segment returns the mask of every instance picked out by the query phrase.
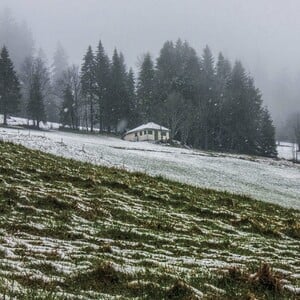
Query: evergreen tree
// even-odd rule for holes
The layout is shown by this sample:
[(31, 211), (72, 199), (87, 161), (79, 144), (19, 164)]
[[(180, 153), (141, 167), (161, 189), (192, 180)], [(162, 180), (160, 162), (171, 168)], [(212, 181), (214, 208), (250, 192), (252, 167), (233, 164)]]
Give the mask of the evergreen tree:
[[(124, 129), (124, 125), (128, 119), (128, 114), (130, 110), (129, 107), (130, 106), (127, 86), (128, 80), (124, 58), (121, 52), (119, 55), (116, 49), (115, 49), (113, 54), (111, 74), (111, 89), (110, 114), (109, 113), (110, 121), (110, 127), (114, 128), (114, 130), (119, 131)], [(128, 125), (126, 123), (125, 127)]]
[(6, 47), (3, 47), (0, 54), (0, 111), (4, 117), (4, 124), (7, 125), (7, 115), (10, 113), (15, 113), (18, 111), (18, 107), (20, 103), (20, 97), (21, 99), (20, 90), (20, 85), (12, 62), (7, 51)]
[(154, 64), (152, 60), (151, 56), (148, 52), (144, 57), (139, 70), (137, 87), (138, 107), (140, 115), (141, 122), (146, 123), (155, 119), (153, 108), (155, 105), (155, 75)]
[(225, 59), (222, 53), (220, 53), (218, 59), (216, 70), (216, 96), (215, 100), (216, 106), (216, 118), (215, 122), (216, 126), (215, 147), (219, 150), (223, 150), (224, 144), (224, 139), (226, 136), (224, 130), (224, 118), (226, 118), (226, 110), (225, 108), (226, 98), (228, 95), (228, 86), (231, 76), (232, 69), (229, 60)]
[(38, 77), (41, 92), (43, 100), (44, 112), (45, 114), (42, 121), (46, 121), (47, 117), (52, 121), (59, 121), (58, 115), (59, 113), (59, 109), (58, 105), (54, 101), (51, 82), (50, 77), (50, 73), (46, 63), (46, 59), (43, 53), (43, 51), (39, 51), (38, 57), (27, 57), (24, 62), (20, 73), (20, 77), (22, 81), (22, 88), (23, 100), (24, 104), (22, 108), (22, 116), (30, 118), (28, 107), (31, 100), (30, 94), (32, 91), (33, 80), (35, 76)]
[(132, 128), (138, 125), (139, 115), (138, 117), (137, 100), (134, 73), (131, 67), (130, 69), (127, 78), (127, 90), (128, 98), (129, 106), (128, 104), (129, 110), (128, 115), (127, 126), (128, 128)]
[(166, 118), (166, 113), (164, 109), (166, 100), (171, 93), (175, 91), (176, 85), (178, 82), (178, 64), (175, 47), (172, 41), (167, 41), (163, 46), (158, 57), (156, 67), (156, 80), (157, 86), (155, 90), (155, 101), (153, 104), (153, 114), (155, 117), (154, 121), (163, 124)]
[(104, 127), (107, 127), (107, 122), (106, 117), (109, 112), (107, 111), (108, 109), (110, 98), (110, 82), (111, 78), (110, 61), (103, 48), (101, 41), (99, 41), (96, 57), (96, 78), (97, 90), (96, 95), (97, 93), (98, 109), (98, 119), (100, 126), (100, 131), (102, 132)]
[(241, 62), (237, 61), (234, 66), (232, 72), (231, 77), (228, 83), (228, 96), (225, 100), (223, 112), (224, 114), (224, 137), (223, 144), (224, 150), (229, 151), (235, 151), (237, 152), (242, 151), (242, 146), (244, 143), (245, 137), (243, 131), (245, 110), (245, 106), (243, 104), (245, 97), (247, 81), (247, 77), (244, 69)]
[(214, 64), (214, 59), (210, 49), (207, 45), (204, 49), (202, 59), (202, 68), (201, 91), (201, 96), (199, 99), (199, 110), (200, 114), (199, 118), (200, 122), (200, 127), (199, 129), (201, 133), (200, 147), (206, 149), (215, 149), (215, 142), (217, 134), (216, 127), (217, 111), (216, 88), (216, 76)]
[(249, 76), (247, 76), (241, 62), (236, 62), (232, 72), (232, 75), (228, 85), (228, 96), (224, 105), (224, 116), (225, 122), (224, 127), (225, 131), (224, 133), (225, 137), (224, 145), (226, 150), (241, 153), (256, 154), (258, 151), (258, 143), (260, 136), (260, 121), (262, 100), (260, 92), (254, 85), (253, 79)]
[(95, 120), (95, 114), (97, 86), (96, 79), (96, 67), (95, 58), (91, 47), (90, 45), (85, 56), (84, 55), (84, 60), (81, 71), (81, 78), (82, 94), (84, 98), (85, 102), (85, 116), (86, 128), (88, 128), (88, 120), (90, 124), (90, 128), (91, 132), (93, 132)]
[(45, 108), (44, 103), (44, 98), (42, 88), (41, 75), (37, 72), (36, 71), (33, 75), (29, 96), (30, 96), (28, 104), (28, 115), (33, 121), (33, 125), (38, 128), (40, 127), (40, 122), (46, 120)]
[(260, 118), (260, 126), (259, 130), (260, 134), (258, 142), (258, 150), (257, 154), (262, 156), (273, 157), (277, 157), (278, 154), (277, 151), (276, 143), (275, 138), (275, 128), (274, 126), (267, 108), (263, 108), (261, 111)]

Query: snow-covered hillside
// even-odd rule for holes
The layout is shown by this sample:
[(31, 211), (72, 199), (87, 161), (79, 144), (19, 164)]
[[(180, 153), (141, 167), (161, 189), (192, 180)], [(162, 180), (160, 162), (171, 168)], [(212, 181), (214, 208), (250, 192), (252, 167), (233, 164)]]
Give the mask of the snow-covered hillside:
[(0, 138), (24, 145), (27, 147), (66, 157), (101, 165), (114, 166), (134, 171), (146, 172), (151, 175), (161, 175), (171, 179), (199, 186), (248, 195), (258, 199), (286, 206), (300, 209), (300, 167), (284, 160), (276, 160), (252, 157), (243, 155), (235, 155), (211, 153), (200, 151), (169, 147), (147, 143), (135, 143), (123, 141), (117, 138), (108, 137), (96, 135), (76, 134), (56, 131), (48, 132), (21, 130), (0, 128)]
[[(14, 117), (12, 116), (8, 116), (7, 122), (9, 126), (20, 126), (33, 125), (33, 121), (25, 118)], [(47, 122), (45, 123), (41, 122), (40, 124), (40, 128), (43, 129), (59, 129), (60, 125), (59, 123), (51, 122)], [(3, 124), (3, 115), (0, 114), (0, 124)]]
[(300, 152), (295, 153), (298, 149), (298, 147), (296, 144), (285, 142), (280, 142), (278, 146), (277, 144), (278, 157), (287, 159), (288, 160), (296, 160), (296, 157), (299, 162), (300, 162)]

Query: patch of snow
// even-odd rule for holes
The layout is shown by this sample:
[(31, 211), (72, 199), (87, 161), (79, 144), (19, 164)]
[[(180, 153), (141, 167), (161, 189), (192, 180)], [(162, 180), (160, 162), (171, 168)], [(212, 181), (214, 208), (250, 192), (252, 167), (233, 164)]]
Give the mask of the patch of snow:
[(2, 128), (0, 132), (0, 138), (7, 141), (18, 143), (30, 148), (39, 150), (61, 156), (100, 165), (124, 168), (130, 171), (139, 171), (155, 176), (159, 175), (174, 180), (206, 188), (210, 188), (218, 190), (247, 195), (257, 199), (278, 204), (284, 206), (300, 209), (300, 166), (294, 164), (285, 160), (278, 160), (240, 155), (207, 152), (195, 150), (176, 148), (144, 142), (140, 143), (132, 143), (116, 138), (98, 135), (77, 134), (57, 131), (42, 132), (33, 130), (21, 130)]

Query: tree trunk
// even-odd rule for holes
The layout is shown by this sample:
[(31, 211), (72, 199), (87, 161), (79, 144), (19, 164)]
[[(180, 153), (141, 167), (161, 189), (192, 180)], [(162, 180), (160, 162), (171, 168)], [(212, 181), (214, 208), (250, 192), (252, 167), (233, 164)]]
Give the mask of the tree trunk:
[(4, 119), (3, 123), (6, 127), (7, 123), (7, 113), (5, 112), (3, 113)]
[(93, 127), (94, 123), (93, 125), (94, 121), (93, 115), (94, 111), (93, 113), (93, 107), (92, 98), (91, 100), (90, 107), (90, 111), (91, 125), (91, 130), (89, 131), (93, 132)]

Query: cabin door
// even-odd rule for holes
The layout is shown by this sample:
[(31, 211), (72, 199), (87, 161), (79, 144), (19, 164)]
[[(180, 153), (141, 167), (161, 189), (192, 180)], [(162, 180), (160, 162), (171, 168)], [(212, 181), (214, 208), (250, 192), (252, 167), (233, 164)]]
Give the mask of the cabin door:
[(158, 139), (158, 131), (156, 129), (154, 133), (155, 133), (155, 141), (159, 140)]

